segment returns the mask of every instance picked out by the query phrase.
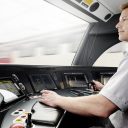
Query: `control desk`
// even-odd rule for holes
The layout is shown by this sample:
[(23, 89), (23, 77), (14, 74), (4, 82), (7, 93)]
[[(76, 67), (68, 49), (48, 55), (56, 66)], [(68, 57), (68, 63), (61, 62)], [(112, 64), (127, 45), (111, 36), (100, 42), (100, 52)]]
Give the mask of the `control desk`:
[[(65, 110), (63, 110), (60, 108), (53, 108), (39, 102), (40, 96), (40, 92), (41, 90), (46, 89), (52, 90), (61, 95), (66, 96), (70, 96), (74, 97), (79, 96), (85, 96), (89, 95), (94, 94), (94, 92), (91, 88), (90, 82), (94, 79), (100, 81), (104, 84), (109, 80), (112, 75), (116, 72), (116, 68), (112, 68), (88, 67), (80, 67), (74, 66), (60, 67), (52, 67), (30, 66), (19, 66), (13, 65), (11, 66), (5, 65), (0, 67), (0, 122), (0, 128), (42, 128), (61, 127), (65, 121), (67, 115)], [(73, 122), (73, 119), (69, 120)], [(79, 118), (77, 121), (79, 122)]]

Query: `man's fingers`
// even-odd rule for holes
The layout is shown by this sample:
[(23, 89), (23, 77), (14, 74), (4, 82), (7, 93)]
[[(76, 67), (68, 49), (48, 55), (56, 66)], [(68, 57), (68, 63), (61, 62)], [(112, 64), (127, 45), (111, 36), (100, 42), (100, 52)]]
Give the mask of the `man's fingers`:
[(47, 90), (43, 90), (39, 93), (46, 94), (50, 92), (51, 91)]

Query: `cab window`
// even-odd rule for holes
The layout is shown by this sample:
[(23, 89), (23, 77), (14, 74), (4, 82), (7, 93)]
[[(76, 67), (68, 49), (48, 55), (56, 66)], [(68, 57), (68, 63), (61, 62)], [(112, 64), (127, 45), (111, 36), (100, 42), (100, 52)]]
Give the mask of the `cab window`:
[(66, 12), (44, 1), (40, 0), (34, 0), (28, 1), (22, 0), (22, 2), (20, 1), (9, 1), (7, 2), (3, 0), (3, 2), (0, 6), (1, 6), (0, 11), (1, 16), (0, 25), (0, 43), (1, 41), (0, 48), (0, 63), (3, 64), (12, 64), (47, 65), (71, 65), (72, 61), (86, 31), (87, 27), (89, 23)]

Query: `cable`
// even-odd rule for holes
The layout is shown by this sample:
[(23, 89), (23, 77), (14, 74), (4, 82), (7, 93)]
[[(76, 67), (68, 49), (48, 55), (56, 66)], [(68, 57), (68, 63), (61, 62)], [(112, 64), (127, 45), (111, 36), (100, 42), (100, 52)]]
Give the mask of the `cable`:
[(35, 113), (35, 111), (34, 106), (35, 106), (37, 102), (38, 102), (40, 101), (36, 101), (32, 106), (31, 109), (31, 113)]

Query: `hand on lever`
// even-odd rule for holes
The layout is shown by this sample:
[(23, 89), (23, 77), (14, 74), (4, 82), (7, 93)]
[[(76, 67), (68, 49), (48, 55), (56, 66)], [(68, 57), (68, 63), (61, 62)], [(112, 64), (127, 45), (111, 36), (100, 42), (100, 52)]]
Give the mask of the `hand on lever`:
[(94, 84), (92, 84), (94, 92), (95, 91), (99, 91), (105, 86), (103, 84), (98, 81), (93, 80), (92, 83)]

